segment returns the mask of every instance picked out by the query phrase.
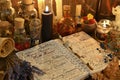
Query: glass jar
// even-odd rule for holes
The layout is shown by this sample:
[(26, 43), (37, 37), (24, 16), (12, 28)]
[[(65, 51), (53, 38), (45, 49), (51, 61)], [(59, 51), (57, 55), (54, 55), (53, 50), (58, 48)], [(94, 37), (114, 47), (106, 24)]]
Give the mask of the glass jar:
[(0, 19), (4, 21), (9, 21), (11, 23), (15, 22), (14, 21), (15, 14), (15, 10), (12, 6), (12, 4), (10, 0), (3, 0), (5, 1), (0, 1), (0, 6), (1, 4), (0, 9)]
[(37, 12), (37, 11), (34, 7), (34, 1), (31, 2), (30, 0), (29, 5), (27, 2), (26, 4), (27, 0), (26, 2), (24, 1), (22, 2), (20, 2), (20, 8), (18, 12), (18, 16), (19, 16), (25, 19), (25, 25), (24, 23), (25, 27), (25, 30), (27, 35), (30, 35), (30, 30), (29, 26), (30, 22), (31, 19), (36, 18), (38, 17)]
[(64, 5), (64, 16), (58, 23), (57, 31), (60, 35), (65, 36), (71, 34), (75, 32), (75, 23), (70, 15), (70, 6), (68, 5)]
[(42, 27), (41, 22), (39, 19), (36, 18), (31, 20), (29, 25), (30, 27), (30, 34), (31, 42), (31, 46), (34, 46), (40, 43), (41, 43), (41, 25)]
[(106, 19), (101, 19), (98, 23), (95, 33), (95, 36), (97, 40), (102, 41), (104, 42), (108, 34), (112, 29), (112, 22), (110, 20)]
[(24, 50), (25, 49), (30, 48), (30, 39), (26, 34), (24, 27), (24, 19), (20, 18), (15, 18), (15, 28), (14, 26), (15, 30), (14, 33), (15, 47), (17, 50), (18, 51)]
[(32, 18), (32, 16), (33, 16), (37, 17), (38, 15), (37, 16), (37, 11), (34, 7), (34, 2), (30, 4), (26, 4), (21, 2), (20, 4), (20, 8), (18, 12), (18, 15), (22, 17), (27, 20), (28, 19)]
[(13, 38), (14, 29), (12, 24), (7, 21), (0, 21), (0, 37), (9, 37)]

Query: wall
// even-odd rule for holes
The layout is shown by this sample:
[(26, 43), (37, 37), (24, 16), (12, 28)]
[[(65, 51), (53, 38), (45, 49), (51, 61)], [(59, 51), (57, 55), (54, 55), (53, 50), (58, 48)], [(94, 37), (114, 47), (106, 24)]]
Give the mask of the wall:
[[(113, 17), (111, 10), (113, 6), (119, 5), (120, 4), (120, 0), (61, 0), (63, 1), (63, 5), (67, 4), (71, 5), (71, 16), (74, 17), (75, 17), (76, 4), (81, 4), (82, 6), (82, 13), (81, 11), (82, 14), (80, 15), (84, 16), (88, 14), (88, 13), (92, 13), (95, 17), (95, 18), (99, 20), (99, 19), (104, 18), (108, 18), (112, 19)], [(11, 0), (13, 4), (13, 6), (17, 11), (19, 8), (18, 1), (20, 0)], [(35, 8), (38, 9), (37, 0), (33, 0), (35, 1)]]

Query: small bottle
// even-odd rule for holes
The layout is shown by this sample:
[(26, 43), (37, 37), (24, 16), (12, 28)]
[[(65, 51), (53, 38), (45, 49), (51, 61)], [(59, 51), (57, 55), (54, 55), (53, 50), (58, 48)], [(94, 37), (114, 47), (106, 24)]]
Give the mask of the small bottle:
[(13, 38), (14, 30), (13, 25), (7, 21), (0, 21), (0, 37), (9, 37)]
[(11, 0), (4, 0), (0, 2), (0, 20), (4, 21), (8, 21), (13, 24), (15, 15), (15, 10), (12, 6)]
[(24, 3), (24, 1), (22, 2), (22, 0), (20, 3), (20, 7), (18, 13), (18, 15), (22, 17), (26, 20), (26, 19), (30, 19), (32, 15), (33, 17), (33, 14), (36, 18), (37, 16), (38, 18), (37, 11), (34, 7), (34, 1), (32, 1), (32, 2), (28, 4), (29, 3)]
[(30, 34), (31, 42), (31, 46), (34, 46), (39, 44), (40, 42), (41, 44), (41, 26), (42, 28), (40, 19), (34, 18), (32, 19), (31, 20), (29, 25), (30, 27)]
[(26, 34), (24, 27), (24, 19), (22, 18), (15, 18), (15, 23), (14, 21), (15, 24), (14, 28), (15, 28), (14, 34), (15, 46), (16, 50), (17, 48), (17, 51), (20, 51), (26, 49), (30, 47), (30, 39)]
[(24, 23), (25, 27), (25, 30), (27, 35), (30, 35), (30, 28), (29, 27), (30, 21), (33, 17), (33, 15), (36, 19), (38, 17), (37, 12), (37, 11), (34, 7), (34, 1), (31, 0), (27, 1), (29, 0), (25, 1), (27, 0), (22, 0), (20, 3), (20, 8), (18, 12), (18, 16), (19, 16), (25, 19), (25, 25)]
[(57, 30), (60, 35), (65, 36), (71, 34), (75, 32), (75, 24), (71, 16), (70, 15), (70, 5), (64, 5), (64, 17), (59, 21), (58, 25), (58, 29)]

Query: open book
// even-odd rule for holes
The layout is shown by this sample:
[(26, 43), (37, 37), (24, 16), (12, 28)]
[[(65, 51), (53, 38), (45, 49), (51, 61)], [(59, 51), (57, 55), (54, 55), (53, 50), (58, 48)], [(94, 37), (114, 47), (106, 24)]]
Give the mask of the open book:
[[(46, 73), (43, 75), (34, 74), (34, 76), (35, 80), (79, 80), (83, 79), (88, 76), (88, 75), (102, 70), (106, 67), (107, 63), (104, 63), (104, 58), (107, 53), (103, 52), (105, 51), (101, 49), (98, 42), (91, 37), (85, 33), (83, 32), (78, 32), (80, 33), (76, 33), (69, 36), (64, 37), (61, 39), (57, 39), (46, 42), (29, 49), (22, 51), (21, 51), (17, 53), (18, 57), (31, 63), (31, 65), (33, 65), (42, 70)], [(99, 51), (100, 50), (102, 51)]]

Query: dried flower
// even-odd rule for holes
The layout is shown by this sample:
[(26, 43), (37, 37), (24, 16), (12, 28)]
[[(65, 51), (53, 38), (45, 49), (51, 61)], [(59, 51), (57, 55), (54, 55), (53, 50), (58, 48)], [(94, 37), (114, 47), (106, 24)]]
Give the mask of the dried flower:
[(96, 22), (96, 20), (95, 20), (93, 15), (90, 13), (86, 16), (85, 16), (81, 19), (81, 23), (86, 24), (92, 24)]

